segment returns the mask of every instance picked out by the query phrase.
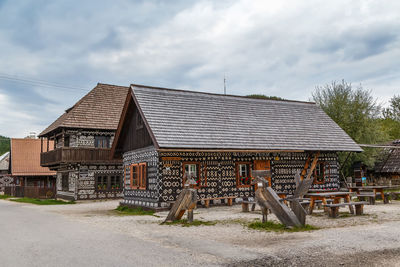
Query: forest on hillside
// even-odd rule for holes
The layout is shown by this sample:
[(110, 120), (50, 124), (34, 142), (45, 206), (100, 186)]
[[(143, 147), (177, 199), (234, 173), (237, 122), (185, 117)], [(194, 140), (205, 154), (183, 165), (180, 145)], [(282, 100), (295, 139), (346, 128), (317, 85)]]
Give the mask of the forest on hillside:
[(1, 136), (0, 134), (0, 156), (9, 151), (10, 151), (10, 139), (4, 136)]

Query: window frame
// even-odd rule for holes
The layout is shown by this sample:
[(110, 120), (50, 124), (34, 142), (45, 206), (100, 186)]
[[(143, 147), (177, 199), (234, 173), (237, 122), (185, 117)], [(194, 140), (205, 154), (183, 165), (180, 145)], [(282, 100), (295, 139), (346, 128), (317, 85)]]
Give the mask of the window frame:
[[(117, 174), (112, 174), (114, 175), (109, 175), (109, 186), (110, 190), (121, 190), (122, 186), (121, 176)], [(113, 186), (113, 179), (114, 177), (114, 182), (115, 182)]]
[(237, 188), (246, 187), (251, 187), (251, 183), (247, 185), (242, 183), (240, 180), (240, 171), (239, 166), (242, 165), (246, 165), (247, 167), (248, 176), (247, 178), (251, 180), (251, 173), (252, 167), (251, 169), (252, 162), (236, 162), (235, 165), (235, 170), (236, 182), (236, 186)]
[[(142, 163), (138, 163), (132, 164), (130, 166), (130, 189), (146, 190), (147, 188), (148, 170), (148, 166), (147, 162), (140, 162)], [(136, 174), (136, 179), (133, 179), (134, 173)], [(136, 182), (134, 186), (133, 181), (136, 180)]]
[[(95, 187), (97, 191), (108, 191), (109, 189), (109, 179), (108, 175), (100, 173), (96, 174), (95, 175)], [(99, 177), (101, 177), (102, 183), (102, 188), (99, 188)], [(104, 185), (106, 185), (106, 188), (104, 188)]]
[[(96, 135), (94, 138), (94, 147), (97, 148), (110, 148), (110, 140), (111, 140), (110, 136)], [(102, 144), (100, 147), (99, 144)]]
[[(97, 192), (112, 191), (116, 190), (117, 191), (122, 189), (123, 187), (121, 176), (121, 175), (116, 173), (114, 174), (108, 174), (100, 173), (96, 173), (95, 176), (95, 189)], [(113, 177), (117, 180), (115, 181), (119, 180), (119, 188), (112, 188), (112, 177)], [(102, 188), (99, 188), (99, 177), (102, 177)], [(105, 189), (104, 186), (104, 185), (106, 185)]]
[[(207, 187), (207, 176), (206, 165), (201, 163), (202, 162), (194, 161), (184, 161), (186, 162), (182, 162), (182, 186), (184, 186), (186, 181), (185, 177), (186, 169), (185, 170), (186, 165), (196, 165), (196, 169), (197, 175), (199, 179), (199, 184), (194, 185), (193, 187), (197, 189), (204, 187)], [(203, 172), (201, 171), (201, 167), (205, 167), (204, 168)], [(202, 183), (202, 179), (204, 176), (204, 183)]]
[[(330, 172), (330, 164), (324, 161), (319, 161), (321, 162), (318, 162), (313, 172), (314, 178), (313, 184), (325, 184), (326, 177), (327, 178), (329, 178)], [(317, 178), (321, 176), (321, 174), (319, 175), (318, 176), (317, 170), (318, 166), (320, 173), (322, 170), (322, 177), (322, 181), (318, 181), (320, 180)], [(327, 171), (328, 168), (328, 173)], [(322, 165), (322, 169), (321, 168)]]

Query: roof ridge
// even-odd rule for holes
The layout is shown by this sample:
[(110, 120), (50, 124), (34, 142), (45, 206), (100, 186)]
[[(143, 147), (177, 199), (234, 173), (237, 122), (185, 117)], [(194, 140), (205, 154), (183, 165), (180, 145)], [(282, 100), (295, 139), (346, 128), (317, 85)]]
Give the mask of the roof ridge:
[(129, 86), (115, 85), (116, 84), (101, 83), (100, 82), (96, 84), (99, 85), (111, 86), (125, 88), (129, 88)]
[(138, 84), (131, 84), (131, 87), (139, 87), (151, 89), (163, 90), (168, 91), (172, 91), (185, 93), (193, 93), (207, 95), (223, 97), (234, 97), (252, 100), (261, 101), (267, 101), (282, 102), (297, 103), (306, 104), (310, 104), (315, 105), (316, 103), (315, 102), (307, 101), (294, 100), (284, 99), (279, 99), (281, 100), (275, 99), (254, 98), (248, 96), (244, 96), (228, 94), (223, 94), (207, 92), (198, 91), (194, 91), (182, 89), (169, 88), (163, 87), (150, 86)]

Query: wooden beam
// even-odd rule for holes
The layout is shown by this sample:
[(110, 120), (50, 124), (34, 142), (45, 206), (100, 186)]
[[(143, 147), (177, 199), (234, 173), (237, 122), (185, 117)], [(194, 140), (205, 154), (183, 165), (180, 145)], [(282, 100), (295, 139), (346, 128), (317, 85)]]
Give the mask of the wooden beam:
[(311, 165), (311, 167), (308, 174), (307, 175), (306, 179), (310, 179), (313, 172), (317, 164), (318, 160), (318, 158), (320, 153), (319, 151), (315, 153), (313, 161)]
[(304, 152), (304, 150), (256, 150), (236, 149), (189, 149), (181, 148), (183, 149), (175, 148), (173, 149), (157, 149), (158, 152), (233, 152), (252, 153), (268, 153), (281, 152), (285, 152), (289, 153), (290, 152), (297, 153)]
[(195, 207), (196, 206), (197, 198), (197, 192), (195, 189), (189, 188), (184, 188), (180, 194), (179, 194), (168, 215), (165, 221), (163, 222), (172, 222), (178, 220), (180, 220), (184, 214), (187, 209), (188, 211), (188, 218), (192, 220), (193, 220), (193, 214), (190, 214)]
[(295, 226), (301, 226), (301, 223), (293, 212), (289, 207), (282, 203), (279, 197), (273, 189), (269, 187), (266, 188), (260, 187), (256, 190), (255, 194), (257, 202), (262, 209), (270, 209), (281, 222), (286, 226), (292, 227)]
[(303, 180), (305, 175), (307, 174), (307, 170), (309, 166), (311, 159), (311, 155), (310, 153), (306, 161), (303, 169), (300, 174), (300, 181), (302, 181)]
[(64, 144), (65, 140), (65, 131), (63, 127), (62, 132), (62, 138), (61, 136), (62, 140), (62, 147), (65, 147), (65, 142)]

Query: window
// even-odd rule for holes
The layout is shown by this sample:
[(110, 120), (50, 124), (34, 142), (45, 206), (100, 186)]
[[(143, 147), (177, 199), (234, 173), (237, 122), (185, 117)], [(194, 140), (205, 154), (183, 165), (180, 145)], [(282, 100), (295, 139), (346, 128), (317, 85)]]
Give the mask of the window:
[(116, 174), (111, 175), (101, 174), (97, 174), (96, 177), (96, 189), (101, 191), (118, 190), (122, 188), (121, 182), (122, 182), (121, 176), (119, 175), (114, 175)]
[(109, 148), (110, 138), (109, 136), (95, 136), (95, 142), (94, 144), (96, 148)]
[[(314, 173), (314, 183), (317, 184), (321, 184), (325, 183), (325, 175), (327, 174), (327, 170), (330, 170), (329, 169), (329, 166), (330, 165), (325, 162), (318, 162), (315, 168)], [(329, 171), (328, 171), (328, 175), (329, 173)]]
[(189, 176), (195, 178), (195, 179), (198, 178), (198, 171), (197, 164), (186, 164), (185, 167), (185, 172), (187, 175), (188, 178)]
[(69, 191), (69, 174), (68, 172), (64, 172), (63, 174), (62, 172), (62, 179), (61, 181), (62, 191)]
[(121, 177), (117, 175), (113, 175), (115, 176), (111, 176), (111, 189), (120, 189), (121, 187)]
[(132, 164), (131, 166), (131, 170), (130, 181), (131, 181), (130, 185), (132, 189), (146, 189), (147, 179), (147, 163), (140, 163), (138, 164)]
[(136, 129), (142, 129), (144, 124), (143, 121), (143, 119), (139, 112), (137, 110), (136, 117)]
[(70, 136), (64, 136), (64, 147), (69, 147), (70, 145)]
[(96, 186), (97, 190), (107, 190), (108, 188), (108, 177), (105, 175), (97, 175), (96, 180)]
[[(206, 186), (206, 177), (205, 173), (202, 173), (200, 169), (200, 163), (196, 162), (187, 162), (183, 163), (183, 177), (187, 177), (191, 176), (195, 181), (196, 182), (196, 186), (195, 187), (199, 188), (203, 186)], [(185, 184), (186, 180), (185, 178), (183, 181), (183, 185)]]
[(249, 162), (238, 162), (240, 163), (236, 163), (236, 174), (237, 186), (240, 187), (247, 187), (251, 186), (251, 177), (250, 172), (251, 166)]

